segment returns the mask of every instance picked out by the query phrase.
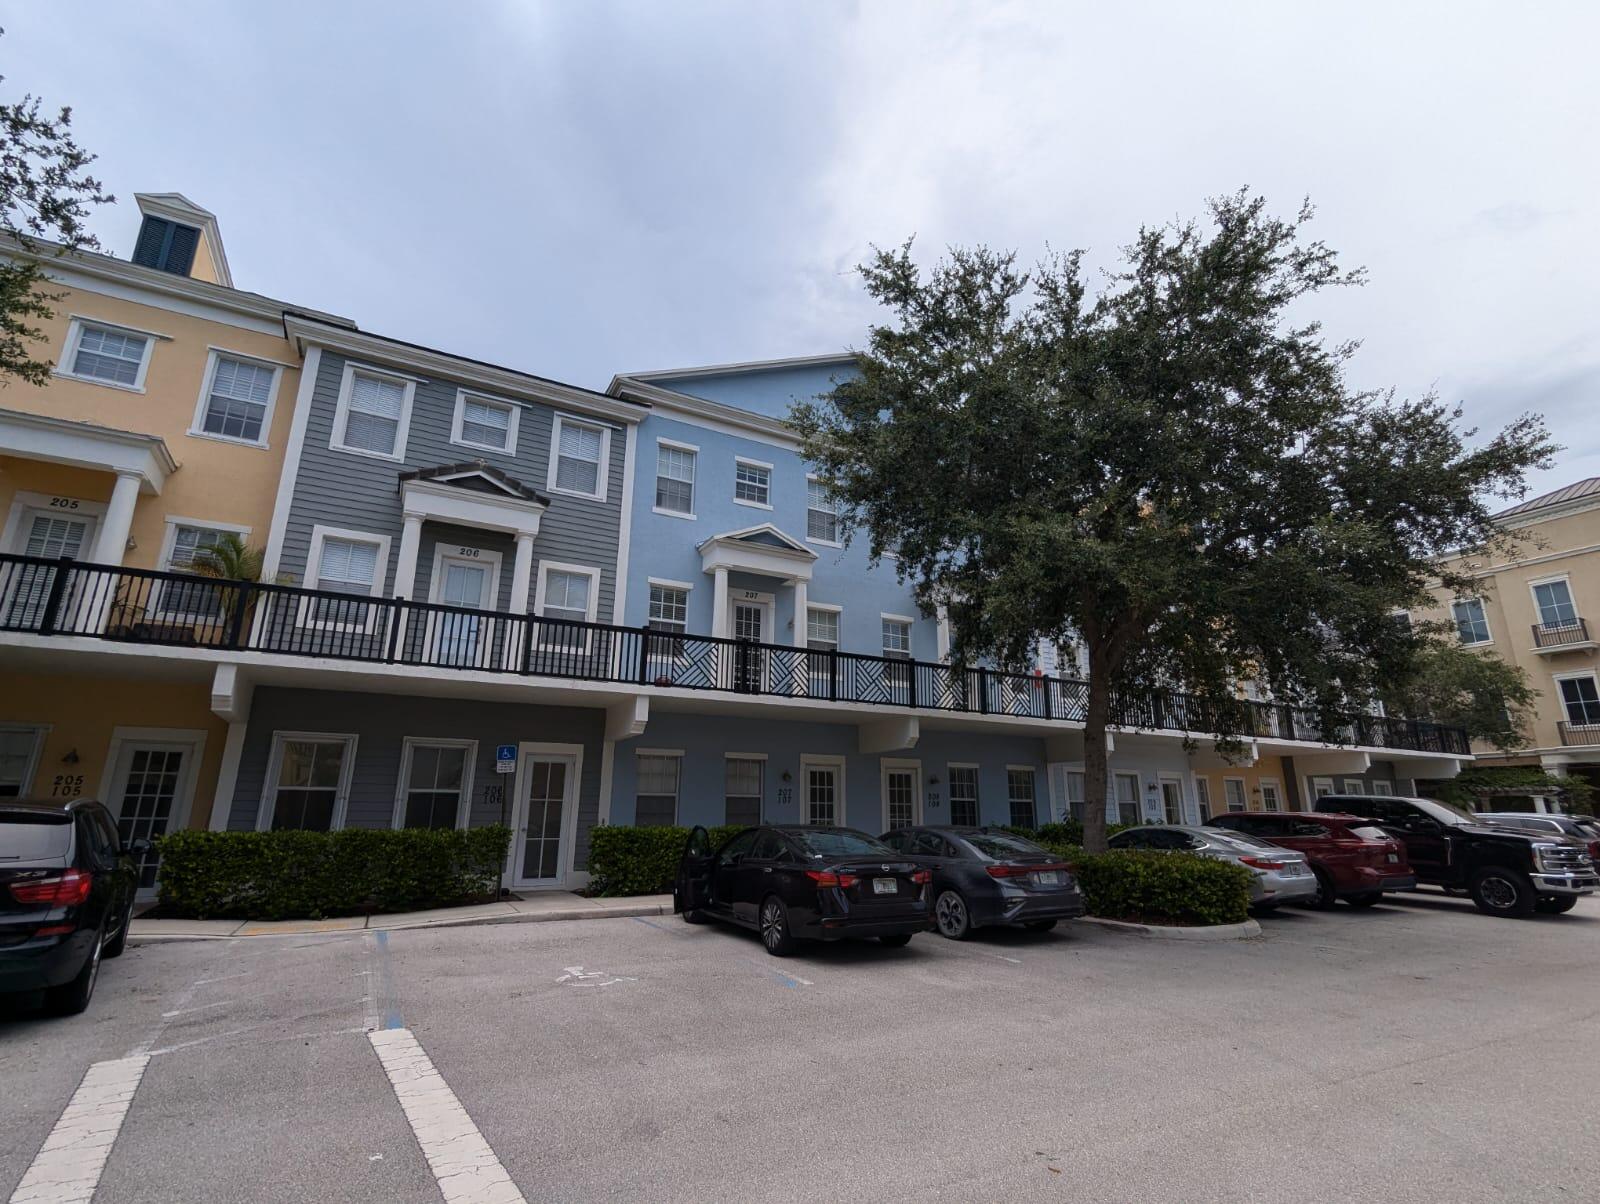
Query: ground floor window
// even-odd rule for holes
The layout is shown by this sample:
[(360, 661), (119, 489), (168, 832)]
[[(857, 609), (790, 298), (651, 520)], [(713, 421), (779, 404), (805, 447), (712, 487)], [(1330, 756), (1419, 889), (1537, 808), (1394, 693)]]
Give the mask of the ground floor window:
[(1065, 781), (1067, 808), (1068, 815), (1081, 823), (1085, 818), (1086, 812), (1085, 801), (1086, 789), (1085, 785), (1086, 779), (1083, 771), (1068, 770), (1065, 774)]
[(1182, 825), (1185, 821), (1181, 783), (1180, 780), (1162, 778), (1160, 784), (1165, 823)]
[(419, 740), (406, 742), (402, 759), (401, 780), (403, 784), (397, 826), (407, 828), (451, 829), (457, 827), (464, 815), (463, 801), (469, 796), (474, 743), (461, 741), (437, 742)]
[(1139, 795), (1140, 780), (1137, 774), (1119, 773), (1114, 776), (1114, 781), (1117, 822), (1126, 825), (1135, 825), (1141, 822)]
[(682, 758), (680, 754), (640, 753), (637, 759), (636, 826), (670, 826), (676, 823)]
[(1035, 783), (1035, 775), (1033, 769), (1007, 769), (1010, 822), (1012, 826), (1032, 829), (1037, 825)]
[(951, 765), (949, 769), (950, 824), (958, 826), (978, 826), (980, 812), (978, 778), (978, 770), (976, 766)]
[(1269, 779), (1263, 779), (1261, 783), (1261, 790), (1264, 810), (1272, 813), (1283, 810), (1279, 782)]
[(758, 825), (761, 821), (764, 761), (759, 758), (728, 756), (725, 763), (725, 823), (731, 825)]
[(1201, 824), (1209, 821), (1212, 814), (1209, 793), (1209, 780), (1203, 777), (1194, 778), (1195, 791)]
[(1374, 780), (1370, 785), (1371, 791), (1373, 795), (1382, 796), (1389, 796), (1394, 794), (1393, 784), (1388, 781)]
[(1247, 810), (1247, 800), (1244, 780), (1240, 778), (1225, 778), (1223, 782), (1225, 795), (1226, 807), (1229, 812), (1241, 812)]
[(1321, 798), (1335, 793), (1335, 787), (1333, 779), (1328, 777), (1313, 777), (1311, 781), (1314, 798)]
[(0, 727), (0, 798), (15, 798), (32, 794), (32, 783), (45, 728), (37, 726), (19, 726)]
[(343, 800), (353, 762), (356, 740), (354, 736), (278, 733), (275, 739), (265, 826), (273, 830), (330, 831), (341, 824)]

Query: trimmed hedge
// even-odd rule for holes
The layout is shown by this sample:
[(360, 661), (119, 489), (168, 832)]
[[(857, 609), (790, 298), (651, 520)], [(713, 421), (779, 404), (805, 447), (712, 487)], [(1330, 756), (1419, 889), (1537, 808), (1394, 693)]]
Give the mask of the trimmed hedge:
[[(588, 862), (591, 892), (604, 896), (625, 896), (669, 893), (692, 828), (681, 826), (637, 827), (605, 824), (591, 829)], [(723, 825), (709, 829), (711, 848), (715, 848), (747, 825)]]
[(1086, 854), (1081, 847), (1051, 843), (1045, 847), (1074, 867), (1090, 915), (1113, 920), (1186, 926), (1240, 923), (1248, 918), (1250, 871), (1231, 863), (1187, 853), (1119, 850), (1097, 855)]
[(177, 831), (159, 840), (161, 904), (181, 915), (203, 918), (293, 919), (442, 907), (496, 898), (511, 836), (509, 827), (493, 826), (464, 830), (411, 830), (347, 829), (329, 833), (301, 831), (249, 832)]

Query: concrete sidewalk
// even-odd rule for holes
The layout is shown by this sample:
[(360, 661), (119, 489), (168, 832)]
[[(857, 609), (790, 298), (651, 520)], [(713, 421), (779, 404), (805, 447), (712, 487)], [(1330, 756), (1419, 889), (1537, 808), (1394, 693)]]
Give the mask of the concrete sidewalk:
[(135, 942), (225, 939), (240, 937), (264, 937), (365, 930), (394, 930), (472, 925), (668, 915), (672, 912), (672, 895), (643, 896), (622, 898), (587, 898), (568, 892), (547, 892), (521, 900), (501, 900), (484, 904), (413, 912), (331, 918), (320, 920), (255, 921), (134, 918), (128, 938)]

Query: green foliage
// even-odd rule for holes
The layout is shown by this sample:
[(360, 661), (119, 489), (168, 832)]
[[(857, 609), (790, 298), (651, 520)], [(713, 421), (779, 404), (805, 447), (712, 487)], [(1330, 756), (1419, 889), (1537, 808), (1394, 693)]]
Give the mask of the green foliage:
[(1090, 855), (1066, 845), (1052, 850), (1074, 866), (1090, 914), (1108, 919), (1176, 925), (1210, 925), (1240, 923), (1248, 918), (1250, 871), (1231, 863), (1192, 854), (1125, 850)]
[[(591, 890), (598, 895), (621, 896), (669, 893), (691, 829), (680, 826), (639, 827), (603, 824), (591, 830), (588, 863)], [(745, 828), (740, 825), (714, 827), (709, 830), (711, 847), (715, 850), (723, 841)]]
[(241, 580), (258, 581), (264, 564), (264, 550), (249, 545), (239, 533), (228, 532), (219, 539), (214, 546), (200, 549), (192, 558), (190, 571), (199, 575), (234, 581)]
[(511, 831), (501, 825), (464, 830), (400, 830), (346, 829), (330, 833), (297, 831), (255, 832), (178, 831), (159, 839), (161, 904), (187, 916), (273, 920), (442, 907), (497, 897)]
[[(71, 110), (63, 107), (53, 116), (43, 113), (40, 99), (26, 95), (16, 103), (0, 105), (0, 235), (26, 252), (39, 253), (33, 239), (49, 239), (55, 255), (78, 247), (95, 248), (98, 244), (84, 226), (90, 206), (114, 200), (86, 170), (96, 157), (82, 150), (71, 137)], [(49, 291), (45, 269), (35, 258), (0, 258), (0, 381), (12, 376), (37, 386), (47, 383), (52, 366), (48, 359), (32, 357), (30, 345), (44, 337), (35, 323), (54, 316), (50, 304), (58, 295)]]
[(1543, 794), (1561, 797), (1576, 814), (1595, 814), (1597, 790), (1586, 780), (1577, 776), (1557, 777), (1536, 766), (1479, 766), (1466, 769), (1455, 778), (1433, 783), (1428, 788), (1428, 796), (1461, 806), (1481, 811), (1506, 810), (1503, 792), (1524, 789), (1530, 794)]
[(1454, 638), (1453, 634), (1429, 640), (1416, 650), (1411, 662), (1388, 691), (1385, 700), (1390, 712), (1465, 728), (1471, 739), (1487, 742), (1506, 752), (1528, 746), (1530, 713), (1540, 693), (1531, 687), (1525, 670), (1499, 657), (1464, 647)]
[(1250, 729), (1238, 682), (1258, 680), (1281, 702), (1313, 709), (1331, 730), (1349, 701), (1379, 698), (1420, 637), (1392, 621), (1393, 611), (1419, 604), (1442, 572), (1434, 558), (1448, 550), (1504, 544), (1490, 518), (1497, 498), (1522, 495), (1526, 469), (1548, 464), (1554, 448), (1539, 418), (1529, 415), (1484, 438), (1461, 428), (1459, 407), (1351, 390), (1344, 376), (1354, 345), (1329, 345), (1306, 311), (1316, 293), (1360, 282), (1323, 243), (1306, 238), (1310, 207), (1285, 221), (1243, 192), (1212, 201), (1209, 221), (1141, 229), (1096, 296), (1079, 252), (1050, 259), (1029, 277), (1008, 253), (958, 249), (925, 273), (904, 246), (876, 253), (859, 271), (890, 320), (872, 327), (858, 358), (860, 375), (791, 413), (811, 459), (838, 499), (848, 531), (867, 531), (874, 556), (895, 547), (897, 568), (929, 613), (942, 606), (951, 618), (955, 659), (1030, 665), (1038, 642), (1081, 641), (1089, 658), (1085, 729), (1086, 844), (1104, 848), (1105, 739), (1114, 697), (1180, 681), (1228, 750)]

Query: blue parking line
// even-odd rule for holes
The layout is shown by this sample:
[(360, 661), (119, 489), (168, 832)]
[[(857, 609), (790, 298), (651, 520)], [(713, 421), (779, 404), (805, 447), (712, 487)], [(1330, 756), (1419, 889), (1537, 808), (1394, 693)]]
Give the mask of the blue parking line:
[(399, 1007), (394, 983), (392, 961), (389, 950), (388, 931), (378, 930), (372, 933), (376, 940), (378, 955), (377, 959), (379, 979), (378, 989), (381, 993), (382, 1011), (382, 1028), (387, 1029), (397, 1029), (405, 1027)]

